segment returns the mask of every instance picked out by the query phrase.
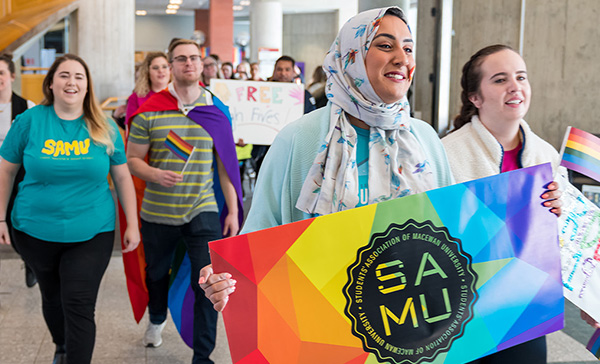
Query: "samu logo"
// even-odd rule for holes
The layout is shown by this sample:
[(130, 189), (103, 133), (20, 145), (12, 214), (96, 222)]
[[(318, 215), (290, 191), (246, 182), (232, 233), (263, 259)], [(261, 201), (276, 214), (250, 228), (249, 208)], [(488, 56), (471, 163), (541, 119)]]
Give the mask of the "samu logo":
[(404, 225), (391, 224), (385, 232), (374, 234), (368, 245), (357, 251), (357, 260), (348, 269), (348, 281), (344, 288), (347, 303), (345, 313), (353, 322), (352, 333), (362, 340), (364, 350), (375, 354), (379, 361), (416, 364), (425, 359), (431, 359), (448, 350), (452, 342), (463, 334), (465, 325), (472, 317), (472, 307), (476, 299), (475, 285), (477, 277), (471, 267), (471, 256), (462, 250), (459, 240), (451, 237), (445, 227), (436, 227), (429, 220), (421, 223), (409, 219)]
[(73, 153), (75, 155), (84, 155), (88, 154), (90, 143), (90, 139), (86, 138), (84, 141), (80, 141), (74, 140), (71, 142), (64, 142), (61, 140), (56, 141), (52, 139), (47, 139), (44, 144), (44, 148), (41, 150), (42, 154), (51, 155), (55, 157), (64, 155), (69, 156)]

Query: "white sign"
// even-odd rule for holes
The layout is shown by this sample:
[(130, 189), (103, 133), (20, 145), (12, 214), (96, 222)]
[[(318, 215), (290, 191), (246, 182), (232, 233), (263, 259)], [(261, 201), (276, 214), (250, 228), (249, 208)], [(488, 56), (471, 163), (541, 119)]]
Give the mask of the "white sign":
[(561, 249), (562, 275), (564, 290), (564, 296), (595, 319), (600, 322), (600, 267), (600, 209), (568, 182), (561, 198), (563, 202), (562, 213), (559, 219), (559, 236)]
[(284, 126), (302, 117), (304, 109), (304, 86), (293, 83), (249, 81), (216, 79), (211, 79), (211, 91), (228, 107), (232, 117), (234, 140), (243, 139), (245, 143), (264, 145), (270, 145), (278, 133)]

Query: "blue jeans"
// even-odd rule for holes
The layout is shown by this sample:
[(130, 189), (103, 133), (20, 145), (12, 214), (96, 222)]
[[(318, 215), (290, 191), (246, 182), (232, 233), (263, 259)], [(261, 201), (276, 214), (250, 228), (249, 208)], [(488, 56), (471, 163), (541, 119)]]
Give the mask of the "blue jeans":
[(199, 273), (200, 269), (210, 263), (208, 242), (222, 238), (218, 212), (202, 212), (185, 225), (175, 226), (152, 223), (142, 220), (141, 227), (146, 263), (146, 282), (149, 293), (149, 309), (150, 321), (155, 324), (161, 324), (167, 317), (169, 273), (177, 245), (182, 241), (185, 243), (191, 263), (191, 285), (195, 295), (194, 312), (194, 333), (193, 338), (194, 354), (193, 363), (214, 363), (208, 358), (215, 346), (216, 334), (216, 325), (218, 314), (213, 308), (212, 303), (205, 297), (204, 292), (198, 285)]

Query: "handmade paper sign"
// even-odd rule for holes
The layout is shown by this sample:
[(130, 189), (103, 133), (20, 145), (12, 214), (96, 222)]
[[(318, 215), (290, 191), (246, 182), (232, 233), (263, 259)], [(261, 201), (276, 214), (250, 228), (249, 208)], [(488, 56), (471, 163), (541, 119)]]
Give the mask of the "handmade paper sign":
[(232, 117), (234, 139), (242, 138), (246, 143), (270, 145), (279, 131), (286, 125), (302, 116), (304, 111), (304, 86), (293, 83), (277, 82), (266, 82), (211, 79), (211, 90), (222, 102), (228, 106)]
[(399, 364), (436, 363), (464, 363), (563, 328), (563, 299), (556, 217), (540, 204), (545, 185), (552, 180), (550, 164), (546, 164), (315, 218), (209, 243), (215, 272), (230, 272), (237, 281), (236, 289), (223, 313), (233, 363), (369, 363), (386, 362)]
[(590, 201), (578, 190), (568, 183), (561, 198), (563, 202), (562, 213), (559, 219), (559, 232), (562, 262), (562, 274), (564, 286), (564, 296), (577, 306), (585, 311), (598, 322), (600, 321), (600, 208)]

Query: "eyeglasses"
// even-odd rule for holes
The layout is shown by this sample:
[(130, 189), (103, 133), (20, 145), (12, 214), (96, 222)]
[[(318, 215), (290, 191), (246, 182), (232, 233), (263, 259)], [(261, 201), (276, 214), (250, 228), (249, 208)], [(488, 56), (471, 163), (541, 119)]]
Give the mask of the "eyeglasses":
[(187, 63), (188, 58), (192, 63), (196, 63), (200, 61), (201, 57), (199, 55), (185, 56), (181, 55), (183, 56), (174, 57), (172, 61), (180, 64), (184, 64)]
[(206, 68), (212, 67), (216, 67), (218, 65), (215, 63), (205, 63), (204, 66)]

